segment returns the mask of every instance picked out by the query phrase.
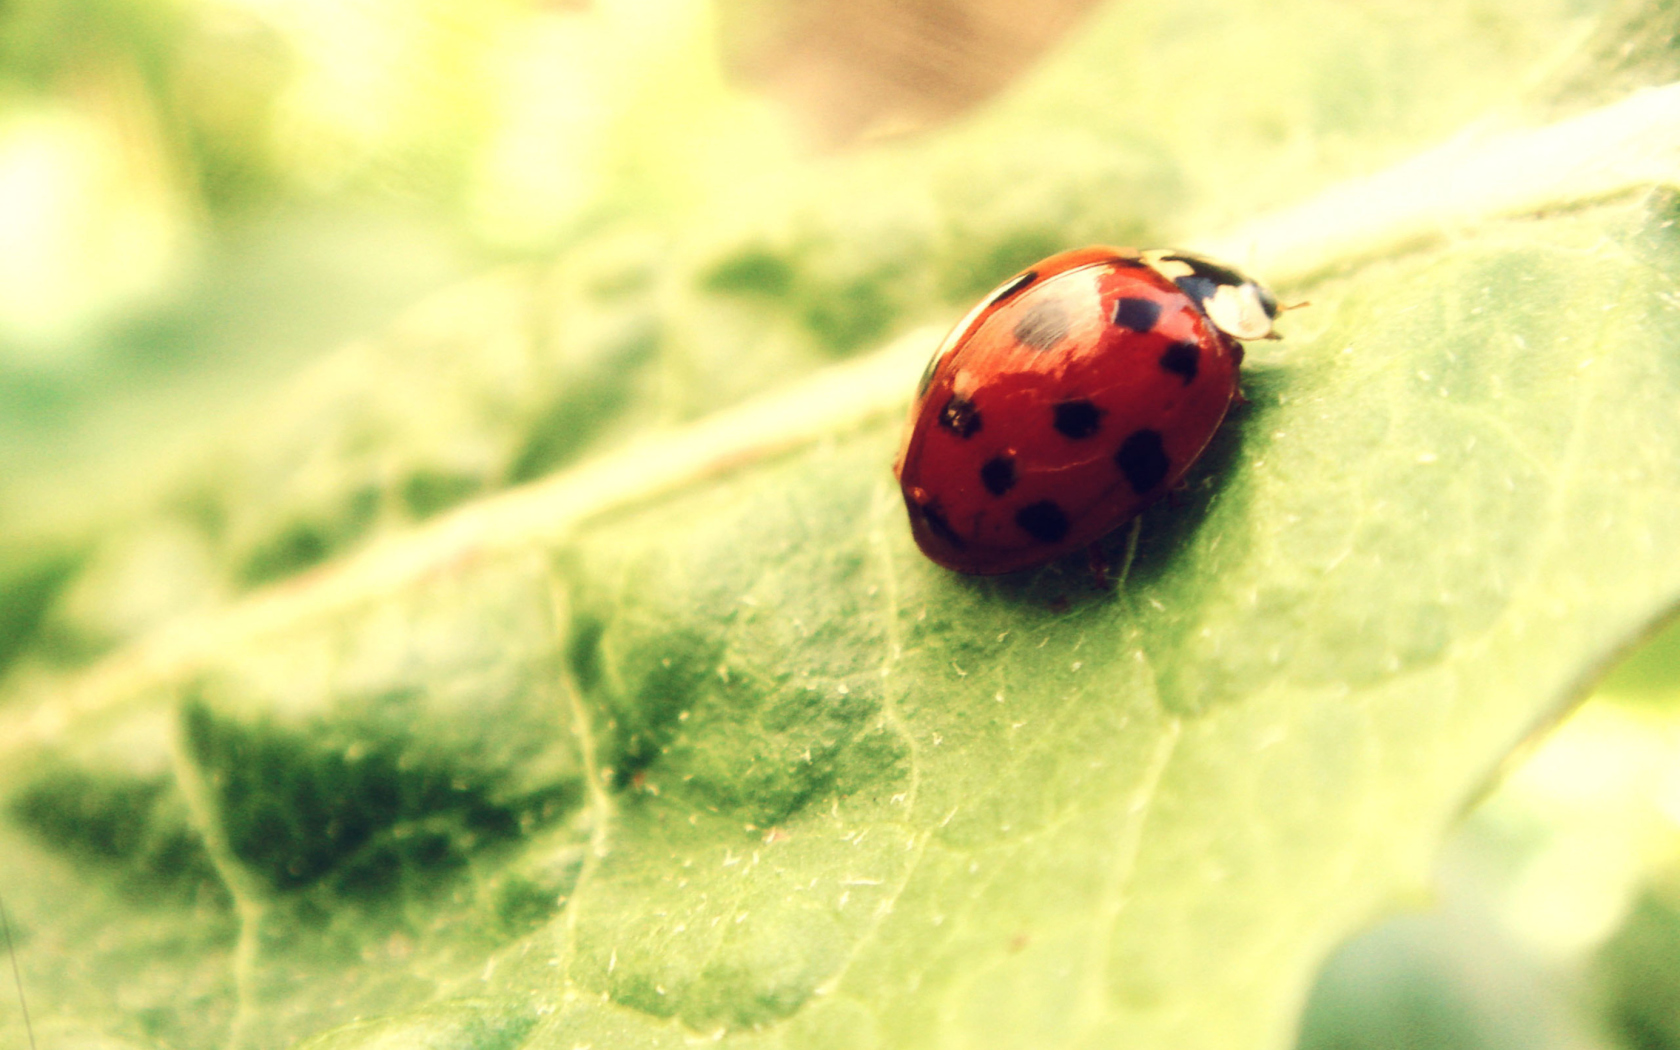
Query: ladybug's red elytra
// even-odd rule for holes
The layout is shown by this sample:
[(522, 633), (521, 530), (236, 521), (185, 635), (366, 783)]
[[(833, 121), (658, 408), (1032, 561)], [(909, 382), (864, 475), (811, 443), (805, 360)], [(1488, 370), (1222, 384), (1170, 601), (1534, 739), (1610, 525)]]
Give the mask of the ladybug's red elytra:
[(1268, 289), (1234, 269), (1190, 253), (1093, 246), (1055, 255), (1010, 278), (979, 303), (942, 342), (921, 379), (895, 465), (917, 545), (934, 562), (962, 573), (997, 574), (1028, 568), (1089, 545), (1131, 518), (1174, 486), (1208, 445), (1236, 395), (1243, 340), (1272, 337), (1278, 304)]

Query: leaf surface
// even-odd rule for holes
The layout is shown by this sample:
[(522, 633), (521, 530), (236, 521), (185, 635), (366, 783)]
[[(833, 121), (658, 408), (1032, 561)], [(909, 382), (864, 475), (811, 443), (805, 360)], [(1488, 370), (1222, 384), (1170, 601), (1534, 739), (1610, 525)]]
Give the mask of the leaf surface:
[[(1325, 233), (1346, 198), (1315, 197), (1289, 227), (1321, 231), (1307, 248), (1260, 223), (1227, 239), (1289, 278), (1284, 342), (1252, 346), (1239, 407), (1179, 493), (1109, 540), (1118, 586), (1095, 589), (1080, 559), (997, 580), (952, 576), (915, 551), (889, 471), (903, 400), (936, 333), (924, 332), (674, 432), (657, 432), (531, 485), (484, 497), (306, 575), (176, 624), (74, 676), (12, 679), (0, 729), (6, 891), (37, 1021), (48, 1039), (139, 1046), (675, 1047), (703, 1037), (739, 1047), (1283, 1046), (1315, 965), (1338, 939), (1381, 908), (1421, 889), (1440, 833), (1517, 746), (1680, 602), (1680, 248), (1671, 154), (1657, 150), (1591, 186), (1568, 181), (1455, 211), (1450, 193), (1349, 245)], [(1674, 142), (1673, 93), (1648, 95), (1642, 146)], [(1379, 211), (1390, 196), (1379, 176), (1354, 198)], [(1530, 157), (1495, 141), (1477, 161)]]

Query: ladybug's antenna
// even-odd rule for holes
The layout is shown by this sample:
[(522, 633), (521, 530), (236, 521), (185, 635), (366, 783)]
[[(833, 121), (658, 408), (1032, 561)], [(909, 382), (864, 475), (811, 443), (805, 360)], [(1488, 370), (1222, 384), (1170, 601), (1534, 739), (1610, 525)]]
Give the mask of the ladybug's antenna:
[(4, 905), (3, 898), (0, 898), (0, 933), (3, 933), (14, 977), (14, 981), (21, 1010), (30, 1050), (37, 1050), (29, 1012), (23, 989), (19, 966)]

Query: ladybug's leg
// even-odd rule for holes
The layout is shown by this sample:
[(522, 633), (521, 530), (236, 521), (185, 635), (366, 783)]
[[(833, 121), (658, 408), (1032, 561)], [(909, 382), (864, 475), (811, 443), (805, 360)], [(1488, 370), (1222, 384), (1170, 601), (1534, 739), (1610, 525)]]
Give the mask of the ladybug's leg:
[[(1244, 359), (1245, 349), (1241, 342), (1233, 338), (1225, 337), (1224, 342), (1235, 365), (1240, 366)], [(1240, 407), (1249, 403), (1247, 398), (1243, 395), (1239, 382), (1233, 386), (1231, 404), (1235, 407)]]
[(1087, 547), (1088, 562), (1094, 586), (1099, 590), (1107, 591), (1111, 584), (1108, 577), (1108, 560), (1102, 548), (1100, 541), (1094, 541)]
[(1116, 582), (1117, 586), (1124, 587), (1129, 576), (1130, 570), (1135, 558), (1142, 527), (1142, 517), (1137, 517), (1132, 520), (1127, 532), (1124, 556), (1120, 566)]

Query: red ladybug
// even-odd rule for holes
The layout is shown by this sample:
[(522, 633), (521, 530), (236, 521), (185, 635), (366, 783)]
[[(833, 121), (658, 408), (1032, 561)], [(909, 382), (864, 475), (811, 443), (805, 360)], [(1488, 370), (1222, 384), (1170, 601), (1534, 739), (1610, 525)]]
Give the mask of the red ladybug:
[(1208, 444), (1236, 396), (1242, 339), (1272, 338), (1278, 303), (1267, 289), (1234, 269), (1188, 253), (1095, 246), (1054, 255), (1010, 279), (981, 301), (940, 345), (921, 380), (895, 465), (917, 544), (930, 560), (965, 573), (998, 574), (1034, 566), (1093, 543), (1174, 487)]

